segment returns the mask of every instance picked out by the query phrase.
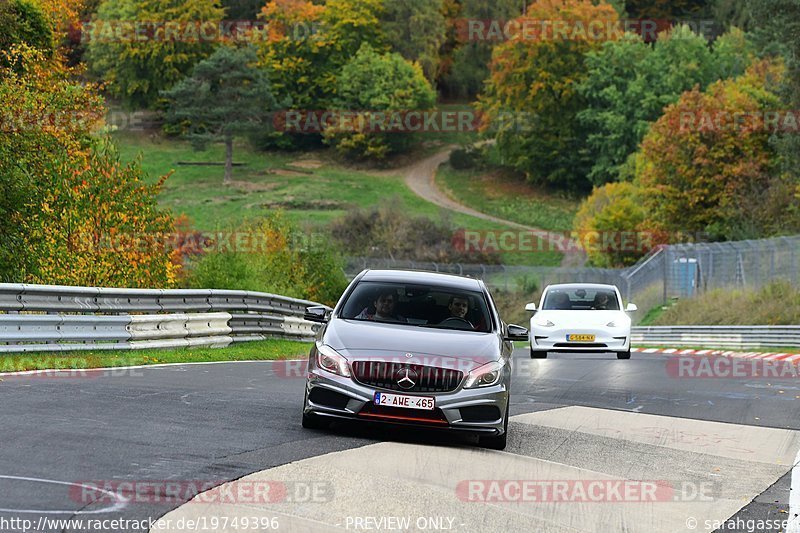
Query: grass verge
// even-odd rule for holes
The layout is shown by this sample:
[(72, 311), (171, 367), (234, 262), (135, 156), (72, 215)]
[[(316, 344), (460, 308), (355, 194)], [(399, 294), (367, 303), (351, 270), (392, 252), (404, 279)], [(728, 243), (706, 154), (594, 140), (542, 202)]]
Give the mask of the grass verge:
[(567, 232), (571, 231), (578, 204), (576, 200), (549, 194), (521, 180), (501, 171), (490, 171), (477, 169), (457, 170), (443, 163), (436, 177), (437, 184), (459, 202), (478, 211), (514, 222), (545, 230), (560, 232)]
[(205, 347), (151, 350), (91, 350), (61, 353), (40, 353), (0, 354), (0, 372), (11, 372), (54, 369), (74, 370), (174, 363), (262, 360), (276, 360), (300, 358), (306, 357), (310, 348), (310, 343), (274, 339), (272, 340), (236, 343), (224, 349)]
[[(173, 170), (159, 197), (160, 206), (170, 209), (174, 215), (187, 215), (193, 229), (210, 232), (235, 229), (248, 220), (257, 219), (277, 210), (283, 211), (288, 219), (310, 231), (324, 231), (330, 222), (355, 208), (369, 208), (387, 200), (399, 206), (409, 215), (423, 216), (436, 220), (445, 219), (454, 227), (491, 231), (510, 230), (508, 226), (445, 210), (415, 195), (405, 184), (402, 178), (385, 173), (356, 170), (341, 165), (326, 151), (303, 153), (256, 152), (244, 144), (236, 146), (233, 159), (246, 165), (234, 169), (233, 184), (226, 186), (222, 184), (223, 168), (218, 166), (178, 165), (178, 162), (218, 162), (224, 159), (222, 145), (214, 145), (204, 152), (195, 151), (188, 142), (127, 132), (114, 135), (123, 160), (131, 160), (141, 156), (143, 168), (153, 181)], [(502, 262), (511, 265), (531, 265), (554, 266), (560, 263), (561, 253), (545, 251), (537, 254), (514, 252), (502, 254)]]
[(794, 287), (788, 282), (780, 281), (769, 284), (758, 290), (746, 289), (718, 289), (709, 291), (695, 298), (680, 300), (662, 311), (650, 321), (650, 325), (796, 325), (800, 316), (800, 289)]

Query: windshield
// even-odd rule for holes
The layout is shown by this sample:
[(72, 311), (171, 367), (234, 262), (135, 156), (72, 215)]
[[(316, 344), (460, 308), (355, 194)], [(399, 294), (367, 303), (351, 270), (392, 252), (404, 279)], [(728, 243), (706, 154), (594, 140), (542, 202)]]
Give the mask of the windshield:
[(552, 289), (547, 292), (542, 309), (545, 310), (620, 310), (621, 308), (615, 291), (611, 289), (577, 288), (575, 289)]
[(344, 319), (402, 324), (419, 327), (485, 332), (492, 331), (492, 323), (486, 300), (482, 292), (463, 290), (433, 285), (410, 285), (395, 283), (369, 282), (361, 282), (355, 288), (344, 303), (339, 317)]

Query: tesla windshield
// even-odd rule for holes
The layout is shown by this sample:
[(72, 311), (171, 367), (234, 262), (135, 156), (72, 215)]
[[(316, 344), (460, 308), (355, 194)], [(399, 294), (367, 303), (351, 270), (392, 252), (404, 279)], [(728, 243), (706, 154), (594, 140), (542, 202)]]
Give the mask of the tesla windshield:
[(615, 292), (607, 289), (588, 289), (552, 290), (547, 293), (542, 309), (545, 310), (620, 310), (620, 306)]
[(491, 331), (492, 323), (484, 295), (480, 292), (441, 286), (424, 286), (393, 283), (361, 282), (354, 289), (345, 302), (339, 317), (344, 319), (396, 323), (435, 328), (485, 332)]

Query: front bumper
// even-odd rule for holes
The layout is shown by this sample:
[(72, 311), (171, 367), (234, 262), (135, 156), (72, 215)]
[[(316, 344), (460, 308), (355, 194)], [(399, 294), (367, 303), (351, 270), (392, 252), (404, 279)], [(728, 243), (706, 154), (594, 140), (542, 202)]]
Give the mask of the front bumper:
[[(630, 350), (630, 328), (624, 327), (611, 328), (607, 327), (582, 327), (564, 328), (535, 326), (530, 330), (531, 349), (537, 351), (568, 352), (595, 352), (599, 353), (606, 352), (624, 352)], [(591, 342), (571, 342), (566, 339), (571, 334), (586, 334), (595, 336), (595, 340)]]
[(402, 392), (379, 389), (362, 385), (351, 379), (330, 373), (320, 369), (312, 369), (306, 383), (306, 398), (303, 413), (326, 417), (462, 431), (487, 435), (499, 435), (505, 431), (505, 415), (509, 397), (509, 370), (506, 371), (506, 378), (496, 385), (477, 389), (464, 389), (460, 386), (454, 391), (446, 393), (406, 393), (414, 395), (435, 397), (436, 408), (433, 412), (408, 409), (387, 410), (375, 408), (373, 401), (375, 391), (402, 394)]

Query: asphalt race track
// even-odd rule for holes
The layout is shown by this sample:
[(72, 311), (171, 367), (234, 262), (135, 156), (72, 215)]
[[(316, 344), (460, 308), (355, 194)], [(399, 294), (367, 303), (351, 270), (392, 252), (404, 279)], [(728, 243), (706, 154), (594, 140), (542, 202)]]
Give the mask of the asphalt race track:
[[(525, 350), (517, 350), (508, 448), (503, 452), (478, 449), (470, 437), (341, 423), (326, 431), (303, 430), (299, 424), (304, 381), (300, 372), (287, 372), (287, 364), (270, 362), (185, 365), (135, 369), (83, 376), (3, 376), (0, 385), (0, 531), (177, 531), (374, 531), (378, 530), (451, 531), (798, 531), (797, 524), (785, 524), (798, 509), (800, 490), (789, 491), (800, 445), (800, 379), (762, 376), (700, 378), (674, 375), (666, 355), (635, 354), (629, 362), (602, 355), (551, 355), (550, 360), (530, 361)], [(87, 527), (88, 521), (114, 520), (106, 529)], [(200, 488), (217, 487), (184, 504)]]

